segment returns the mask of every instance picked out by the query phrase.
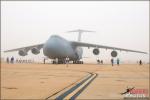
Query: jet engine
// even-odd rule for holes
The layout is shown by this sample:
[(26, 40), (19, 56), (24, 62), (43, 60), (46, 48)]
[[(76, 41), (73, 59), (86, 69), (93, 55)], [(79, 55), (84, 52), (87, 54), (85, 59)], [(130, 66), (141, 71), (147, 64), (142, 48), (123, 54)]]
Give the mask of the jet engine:
[(98, 48), (94, 48), (96, 49), (93, 49), (93, 53), (94, 55), (98, 55), (100, 52)]
[(112, 57), (116, 57), (117, 56), (117, 52), (116, 51), (112, 51), (111, 54)]
[(35, 47), (31, 49), (31, 52), (36, 55), (40, 53), (40, 50), (37, 48)]
[(28, 53), (24, 50), (19, 50), (18, 54), (21, 56), (26, 56), (27, 54)]

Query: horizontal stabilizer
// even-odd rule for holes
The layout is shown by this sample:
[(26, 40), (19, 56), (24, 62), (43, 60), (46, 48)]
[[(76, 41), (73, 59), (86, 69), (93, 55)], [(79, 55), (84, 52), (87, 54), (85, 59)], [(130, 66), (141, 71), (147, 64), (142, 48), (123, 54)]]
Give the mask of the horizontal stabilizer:
[(95, 32), (97, 31), (92, 31), (86, 30), (76, 29), (78, 30), (67, 31), (68, 33), (73, 32)]

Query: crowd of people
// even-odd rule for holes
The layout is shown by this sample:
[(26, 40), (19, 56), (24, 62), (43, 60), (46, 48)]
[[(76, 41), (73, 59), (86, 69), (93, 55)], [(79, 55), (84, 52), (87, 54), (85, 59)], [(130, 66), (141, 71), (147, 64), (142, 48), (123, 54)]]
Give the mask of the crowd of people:
[(101, 60), (97, 59), (97, 63), (99, 64), (103, 64), (103, 60)]
[(7, 57), (6, 60), (7, 63), (12, 63), (10, 64), (17, 63), (33, 63), (33, 61), (32, 60), (22, 59), (18, 59), (14, 60), (16, 59), (12, 56), (11, 58)]
[[(99, 64), (103, 64), (103, 60), (101, 60), (97, 59), (97, 63)], [(110, 60), (112, 66), (114, 66), (114, 61), (115, 63), (114, 58), (111, 58), (111, 62)], [(120, 64), (120, 62), (119, 58), (117, 58), (116, 63), (119, 67)], [(138, 63), (140, 65), (144, 64), (143, 63), (142, 60), (139, 60)]]
[[(33, 63), (33, 61), (32, 60), (22, 59), (16, 59), (16, 62), (13, 56), (11, 58), (7, 57), (6, 60), (7, 63), (12, 63), (10, 64), (17, 63)], [(97, 59), (97, 63), (99, 64), (103, 64), (103, 60), (101, 60)], [(117, 58), (116, 63), (119, 67), (120, 64), (120, 62), (119, 58)], [(65, 62), (66, 60), (67, 67), (69, 62), (69, 57), (66, 57)], [(111, 58), (111, 65), (114, 66), (114, 58)], [(138, 64), (141, 65), (143, 64), (142, 60), (137, 61)], [(43, 63), (45, 64), (46, 59), (44, 57)], [(58, 59), (56, 59), (56, 64), (58, 61)]]
[(9, 57), (7, 57), (7, 61), (6, 59), (7, 63), (14, 63), (14, 57), (12, 56), (9, 60)]
[[(112, 57), (111, 61), (111, 65), (114, 66), (114, 59)], [(119, 58), (117, 58), (117, 64), (119, 67), (120, 62)]]

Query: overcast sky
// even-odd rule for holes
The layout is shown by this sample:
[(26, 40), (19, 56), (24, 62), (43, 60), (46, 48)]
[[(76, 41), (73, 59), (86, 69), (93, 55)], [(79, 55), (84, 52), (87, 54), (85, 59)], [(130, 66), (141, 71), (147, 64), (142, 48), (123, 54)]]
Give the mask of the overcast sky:
[[(61, 36), (69, 40), (77, 40), (78, 34), (74, 33), (65, 33), (68, 31), (78, 29), (84, 29), (89, 30), (96, 31), (96, 33), (84, 33), (82, 36), (82, 42), (94, 43), (104, 45), (117, 47), (136, 50), (142, 51), (149, 52), (149, 1), (69, 1), (20, 1), (22, 2), (16, 1), (2, 1), (1, 4), (1, 49), (2, 51), (35, 44), (44, 43), (51, 35), (56, 34)], [(119, 52), (120, 57), (123, 59), (137, 59), (141, 58), (148, 61), (149, 56), (141, 54), (133, 53)], [(110, 56), (110, 51), (102, 51), (100, 57), (103, 58)], [(92, 49), (88, 50), (89, 49), (84, 49), (84, 56), (92, 56)], [(16, 55), (18, 53), (16, 52), (10, 54)], [(4, 54), (1, 52), (3, 57)]]

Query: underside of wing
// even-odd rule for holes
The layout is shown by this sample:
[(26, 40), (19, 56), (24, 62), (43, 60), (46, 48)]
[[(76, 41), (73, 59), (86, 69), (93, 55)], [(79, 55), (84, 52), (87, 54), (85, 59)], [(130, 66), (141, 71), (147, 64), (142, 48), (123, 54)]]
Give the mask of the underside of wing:
[(115, 47), (107, 46), (94, 44), (86, 43), (80, 42), (76, 42), (74, 41), (70, 43), (74, 46), (85, 47), (89, 47), (87, 48), (91, 47), (98, 48), (110, 49), (114, 50), (127, 51), (131, 52), (142, 53), (147, 54), (147, 52), (145, 52), (134, 50), (127, 49)]

